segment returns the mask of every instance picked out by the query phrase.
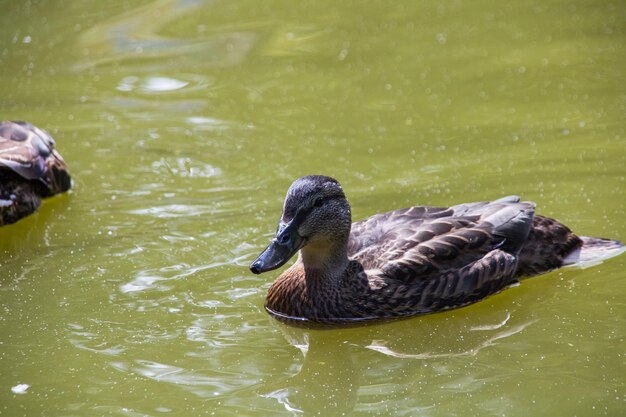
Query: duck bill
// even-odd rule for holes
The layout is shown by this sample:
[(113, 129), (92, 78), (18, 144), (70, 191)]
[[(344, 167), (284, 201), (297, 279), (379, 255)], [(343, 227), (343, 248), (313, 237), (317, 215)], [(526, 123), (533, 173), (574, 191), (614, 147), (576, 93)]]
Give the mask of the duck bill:
[(298, 235), (295, 227), (291, 224), (281, 224), (276, 235), (270, 244), (257, 258), (250, 266), (250, 269), (253, 273), (258, 274), (276, 269), (284, 265), (303, 245), (304, 239)]

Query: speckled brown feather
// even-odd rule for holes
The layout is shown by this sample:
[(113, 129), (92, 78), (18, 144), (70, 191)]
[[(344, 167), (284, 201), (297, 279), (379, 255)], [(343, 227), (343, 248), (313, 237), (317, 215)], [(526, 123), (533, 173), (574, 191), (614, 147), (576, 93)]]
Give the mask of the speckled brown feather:
[(531, 276), (543, 273), (558, 268), (562, 265), (564, 258), (575, 249), (581, 246), (582, 242), (581, 238), (576, 235), (566, 226), (554, 219), (538, 215), (533, 218), (533, 225), (529, 235), (519, 255), (520, 260), (517, 275), (522, 276)]
[(13, 223), (35, 211), (41, 203), (41, 199), (67, 191), (71, 186), (71, 179), (64, 161), (60, 155), (54, 148), (54, 142), (48, 133), (26, 122), (0, 122), (0, 226)]

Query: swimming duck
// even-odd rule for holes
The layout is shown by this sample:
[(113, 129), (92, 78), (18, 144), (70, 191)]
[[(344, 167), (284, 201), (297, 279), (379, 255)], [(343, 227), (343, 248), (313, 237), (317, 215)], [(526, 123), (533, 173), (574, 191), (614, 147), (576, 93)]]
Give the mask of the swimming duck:
[(338, 181), (326, 176), (314, 175), (297, 179), (288, 189), (277, 231), (271, 243), (250, 266), (251, 272), (258, 274), (281, 267), (299, 250), (298, 260), (273, 283), (268, 292), (264, 308), (273, 316), (287, 323), (306, 326), (354, 324), (430, 313), (473, 303), (516, 283), (522, 277), (540, 274), (566, 265), (601, 260), (625, 251), (622, 243), (612, 240), (577, 236), (566, 226), (551, 218), (535, 215), (535, 204), (511, 195), (494, 201), (462, 204), (446, 208), (417, 206), (374, 215), (352, 225), (350, 206)]
[(41, 203), (41, 199), (70, 190), (71, 185), (71, 179), (64, 161), (60, 154), (54, 149), (55, 143), (52, 137), (45, 131), (23, 121), (2, 121), (0, 125), (0, 226), (13, 223), (35, 212)]

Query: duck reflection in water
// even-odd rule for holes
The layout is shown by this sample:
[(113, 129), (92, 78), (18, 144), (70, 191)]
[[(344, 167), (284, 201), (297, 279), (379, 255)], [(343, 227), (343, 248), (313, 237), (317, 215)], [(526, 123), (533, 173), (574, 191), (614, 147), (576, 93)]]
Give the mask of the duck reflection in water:
[[(263, 386), (259, 394), (275, 400), (295, 415), (345, 416), (352, 411), (379, 413), (384, 406), (392, 416), (394, 408), (406, 410), (408, 399), (412, 410), (433, 408), (438, 399), (432, 397), (432, 385), (458, 383), (460, 392), (474, 389), (486, 378), (493, 377), (485, 367), (473, 367), (467, 365), (477, 362), (480, 355), (501, 344), (506, 344), (508, 338), (514, 338), (535, 321), (532, 311), (513, 311), (508, 306), (489, 303), (488, 308), (477, 307), (424, 317), (418, 321), (401, 321), (358, 328), (323, 330), (306, 329), (275, 323), (290, 344), (302, 351), (304, 358), (297, 372), (292, 376), (276, 380)], [(536, 299), (542, 295), (529, 291), (526, 297)], [(398, 375), (406, 375), (406, 378), (397, 379)]]

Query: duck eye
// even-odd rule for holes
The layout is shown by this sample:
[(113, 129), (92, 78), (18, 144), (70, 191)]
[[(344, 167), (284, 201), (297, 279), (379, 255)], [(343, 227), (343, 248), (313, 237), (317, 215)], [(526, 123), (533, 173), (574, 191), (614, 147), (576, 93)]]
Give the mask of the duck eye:
[(323, 199), (321, 198), (317, 198), (314, 202), (314, 207), (321, 207), (323, 203)]

